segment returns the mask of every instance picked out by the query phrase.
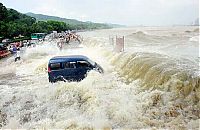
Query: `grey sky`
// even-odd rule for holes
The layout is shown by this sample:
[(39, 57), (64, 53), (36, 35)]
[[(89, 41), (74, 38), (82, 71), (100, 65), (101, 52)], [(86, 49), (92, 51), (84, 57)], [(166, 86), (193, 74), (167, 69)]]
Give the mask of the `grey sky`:
[(25, 13), (30, 12), (56, 16), (67, 18), (71, 18), (84, 21), (102, 22), (109, 23), (115, 23), (127, 25), (162, 25), (185, 24), (189, 24), (199, 17), (199, 4), (198, 0), (1, 0), (6, 7), (15, 9), (20, 12)]

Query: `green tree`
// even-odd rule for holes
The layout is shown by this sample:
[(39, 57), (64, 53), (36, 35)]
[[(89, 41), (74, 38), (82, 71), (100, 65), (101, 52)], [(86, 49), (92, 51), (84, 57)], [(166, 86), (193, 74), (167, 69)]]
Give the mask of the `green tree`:
[(7, 10), (5, 6), (4, 7), (2, 3), (0, 3), (0, 20), (5, 20), (5, 19), (7, 16)]

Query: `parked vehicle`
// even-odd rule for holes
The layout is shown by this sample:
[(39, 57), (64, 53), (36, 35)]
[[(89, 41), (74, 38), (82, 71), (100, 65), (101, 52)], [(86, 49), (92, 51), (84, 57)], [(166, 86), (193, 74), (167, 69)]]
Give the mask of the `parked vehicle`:
[(2, 43), (10, 43), (11, 41), (11, 39), (4, 39), (3, 38)]
[(3, 58), (9, 56), (11, 54), (8, 50), (6, 46), (4, 44), (0, 43), (0, 58)]
[(48, 70), (49, 82), (64, 81), (80, 81), (86, 77), (87, 76), (87, 72), (94, 69), (98, 71), (99, 73), (103, 73), (103, 68), (95, 62), (91, 61), (88, 57), (81, 55), (71, 55), (69, 56), (60, 56), (54, 57), (49, 60), (48, 66)]
[(31, 35), (31, 39), (34, 40), (40, 40), (40, 39), (44, 40), (46, 34), (44, 33), (32, 33)]

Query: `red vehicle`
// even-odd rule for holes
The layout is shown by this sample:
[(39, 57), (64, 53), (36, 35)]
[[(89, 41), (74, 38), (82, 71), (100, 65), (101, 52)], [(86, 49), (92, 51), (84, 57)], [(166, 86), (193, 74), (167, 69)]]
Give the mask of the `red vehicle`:
[(9, 51), (8, 51), (7, 47), (2, 44), (0, 44), (0, 58), (2, 58), (6, 57), (12, 53)]

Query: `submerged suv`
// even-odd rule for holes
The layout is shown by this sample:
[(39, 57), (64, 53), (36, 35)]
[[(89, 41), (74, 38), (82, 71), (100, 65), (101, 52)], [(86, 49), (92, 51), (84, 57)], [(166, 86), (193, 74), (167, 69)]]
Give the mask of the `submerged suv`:
[(87, 72), (94, 69), (98, 71), (99, 73), (103, 73), (103, 71), (102, 67), (95, 62), (91, 61), (88, 57), (81, 55), (72, 55), (68, 56), (60, 56), (54, 57), (49, 60), (48, 66), (48, 70), (49, 82), (64, 81), (80, 81), (86, 77), (87, 76)]

